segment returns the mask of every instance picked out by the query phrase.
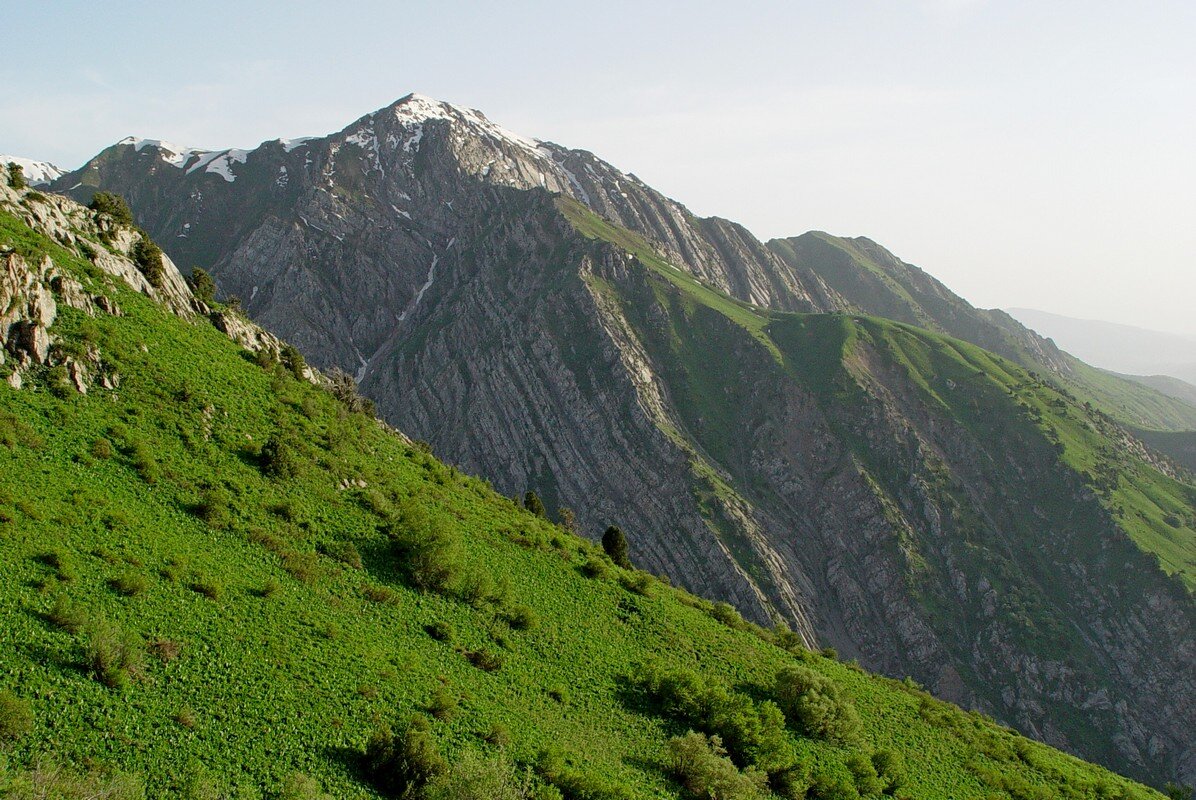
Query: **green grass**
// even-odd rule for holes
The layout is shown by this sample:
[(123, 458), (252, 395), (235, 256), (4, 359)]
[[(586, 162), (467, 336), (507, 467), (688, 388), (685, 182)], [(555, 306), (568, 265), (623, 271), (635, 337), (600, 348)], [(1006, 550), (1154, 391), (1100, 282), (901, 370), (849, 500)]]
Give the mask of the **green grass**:
[[(40, 762), (118, 771), (140, 779), (150, 797), (175, 797), (198, 778), (234, 797), (272, 797), (293, 773), (309, 774), (338, 799), (377, 796), (358, 768), (360, 755), (376, 722), (396, 722), (447, 693), (457, 700), (455, 712), (431, 724), (438, 745), (449, 754), (492, 747), (483, 738), (499, 725), (511, 732), (506, 757), (529, 764), (544, 747), (562, 750), (583, 770), (621, 784), (635, 797), (677, 796), (677, 787), (666, 774), (666, 740), (684, 729), (629, 693), (629, 676), (640, 662), (655, 661), (751, 692), (763, 691), (778, 669), (799, 659), (840, 684), (865, 721), (864, 748), (891, 746), (906, 755), (913, 797), (982, 797), (1006, 783), (1058, 796), (1093, 797), (1105, 785), (1142, 798), (1153, 792), (904, 687), (813, 654), (785, 652), (758, 632), (716, 622), (707, 604), (657, 582), (626, 589), (612, 566), (609, 579), (585, 578), (580, 567), (597, 556), (594, 547), (537, 518), (359, 414), (349, 413), (327, 393), (256, 361), (202, 320), (184, 321), (97, 274), (87, 263), (0, 213), (0, 240), (51, 254), (63, 269), (117, 300), (126, 315), (89, 317), (61, 305), (54, 331), (67, 345), (89, 342), (121, 376), (119, 390), (59, 396), (35, 373), (20, 391), (0, 386), (0, 688), (32, 711), (32, 725), (0, 752), (0, 784)], [(463, 567), (489, 575), (503, 601), (471, 603), (410, 588), (384, 531), (396, 508), (413, 503), (461, 540)], [(267, 477), (257, 462), (261, 445), (282, 436), (298, 451), (300, 467), (293, 477)], [(124, 680), (100, 681), (87, 662), (101, 640), (131, 652)], [(790, 745), (817, 763), (838, 764), (850, 750), (789, 733)], [(516, 631), (502, 617), (524, 605), (539, 623)], [(467, 656), (481, 651), (500, 655), (501, 669), (480, 669)], [(366, 483), (341, 490), (345, 478)]]

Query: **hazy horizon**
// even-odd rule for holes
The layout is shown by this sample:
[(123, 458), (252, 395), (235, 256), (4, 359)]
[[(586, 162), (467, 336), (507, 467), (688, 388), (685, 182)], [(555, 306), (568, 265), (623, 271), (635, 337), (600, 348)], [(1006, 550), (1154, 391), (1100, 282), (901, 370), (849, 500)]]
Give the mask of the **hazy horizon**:
[[(763, 239), (815, 230), (874, 239), (981, 307), (1021, 307), (1196, 336), (1196, 225), (1196, 56), (1189, 44), (1196, 32), (1196, 8), (1173, 3), (1060, 7), (975, 0), (927, 0), (902, 4), (689, 4), (684, 15), (617, 1), (597, 15), (589, 5), (528, 3), (478, 8), (463, 3), (409, 4), (359, 3), (328, 15), (324, 4), (293, 2), (284, 11), (249, 2), (207, 4), (203, 13), (155, 4), (63, 2), (11, 9), (7, 58), (0, 72), (0, 151), (76, 168), (100, 150), (129, 134), (206, 147), (251, 147), (272, 138), (327, 134), (413, 90), (476, 109), (517, 132), (591, 151), (706, 216), (716, 214), (742, 223)], [(103, 37), (123, 43), (118, 49), (97, 46)]]

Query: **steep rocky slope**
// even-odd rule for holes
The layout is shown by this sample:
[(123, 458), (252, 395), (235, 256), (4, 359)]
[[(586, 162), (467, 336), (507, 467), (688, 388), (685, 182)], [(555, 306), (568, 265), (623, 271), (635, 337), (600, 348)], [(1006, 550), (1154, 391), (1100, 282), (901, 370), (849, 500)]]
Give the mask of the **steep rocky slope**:
[(208, 267), (260, 323), (300, 345), (317, 364), (350, 370), (387, 418), (508, 494), (534, 489), (554, 508), (570, 506), (587, 536), (617, 521), (630, 532), (635, 560), (703, 594), (731, 600), (753, 619), (783, 618), (810, 643), (829, 644), (893, 675), (911, 674), (944, 696), (986, 709), (1040, 737), (1139, 775), (1193, 775), (1192, 706), (1175, 698), (1193, 696), (1193, 601), (1181, 582), (1196, 576), (1193, 487), (1098, 410), (1017, 366), (962, 343), (896, 324), (845, 315), (787, 316), (781, 312), (882, 312), (933, 329), (967, 335), (1018, 361), (1050, 365), (1058, 352), (993, 315), (982, 329), (967, 330), (971, 308), (946, 291), (891, 275), (850, 283), (817, 260), (764, 246), (732, 222), (696, 219), (682, 207), (588, 154), (517, 137), (472, 112), (412, 96), (323, 139), (267, 143), (253, 151), (199, 152), (138, 139), (116, 145), (58, 184), (84, 194), (98, 186), (126, 194), (139, 219), (179, 262)]

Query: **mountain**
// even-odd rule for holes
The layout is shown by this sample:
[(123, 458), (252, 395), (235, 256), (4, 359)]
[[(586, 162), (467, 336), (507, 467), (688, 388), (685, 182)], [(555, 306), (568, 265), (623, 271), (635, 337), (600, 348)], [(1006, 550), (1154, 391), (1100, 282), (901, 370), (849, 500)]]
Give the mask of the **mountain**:
[(1053, 340), (1044, 338), (1004, 311), (977, 309), (917, 267), (904, 262), (868, 238), (843, 238), (813, 231), (798, 237), (769, 241), (768, 246), (796, 270), (817, 275), (848, 301), (851, 310), (882, 316), (952, 335), (1004, 356), (1033, 371), (1041, 372), (1085, 402), (1090, 402), (1128, 425), (1165, 430), (1196, 430), (1196, 405), (1190, 396), (1169, 390), (1149, 380), (1097, 370), (1071, 353), (1086, 359), (1085, 350), (1060, 349)]
[(1196, 386), (1183, 380), (1166, 375), (1135, 376), (1119, 375), (1119, 377), (1132, 380), (1155, 390), (1161, 393), (1182, 401), (1190, 405), (1196, 406)]
[(1196, 775), (1193, 737), (1195, 677), (1196, 491), (1191, 478), (1133, 438), (1121, 421), (1182, 429), (1196, 409), (1078, 362), (999, 312), (978, 312), (919, 271), (865, 241), (813, 235), (765, 245), (732, 221), (699, 217), (592, 154), (511, 134), (474, 111), (411, 95), (324, 138), (268, 142), (251, 151), (201, 151), (130, 138), (55, 184), (85, 200), (97, 187), (127, 196), (138, 220), (179, 263), (203, 266), (261, 325), (299, 346), (318, 367), (348, 370), (388, 421), (427, 443), (446, 461), (487, 478), (507, 496), (534, 490), (554, 513), (570, 507), (579, 530), (594, 539), (612, 522), (627, 530), (634, 561), (698, 593), (730, 602), (757, 623), (783, 619), (808, 646), (827, 645), (875, 670), (914, 677), (942, 696), (991, 713), (1042, 739), (1140, 777)]
[[(933, 699), (915, 684), (867, 675), (857, 666), (802, 648), (793, 634), (754, 627), (732, 612), (611, 562), (601, 550), (523, 509), (368, 415), (345, 385), (307, 368), (294, 350), (230, 310), (193, 295), (171, 260), (148, 250), (142, 233), (58, 196), (14, 191), (0, 181), (0, 296), (5, 310), (0, 394), (0, 722), (0, 793), (7, 797), (200, 797), (365, 798), (395, 796), (430, 779), (428, 796), (623, 799), (682, 796), (682, 783), (728, 798), (1058, 796), (1146, 800), (1163, 795)], [(689, 728), (722, 737), (728, 756), (717, 749)]]
[(48, 162), (32, 160), (25, 158), (0, 154), (0, 165), (15, 163), (22, 167), (23, 174), (27, 182), (33, 186), (48, 185), (62, 176), (65, 171)]
[(1107, 370), (1139, 376), (1168, 376), (1186, 382), (1191, 392), (1196, 389), (1196, 338), (1096, 320), (1079, 319), (1033, 309), (1013, 308), (1008, 313), (1043, 335), (1051, 338), (1061, 347), (1090, 363)]

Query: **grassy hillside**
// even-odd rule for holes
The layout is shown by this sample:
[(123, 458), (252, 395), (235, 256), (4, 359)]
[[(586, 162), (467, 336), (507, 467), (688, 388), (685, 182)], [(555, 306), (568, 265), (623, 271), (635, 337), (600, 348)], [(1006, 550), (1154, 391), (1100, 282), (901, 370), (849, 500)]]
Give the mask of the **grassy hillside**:
[[(1156, 793), (936, 701), (912, 686), (875, 677), (742, 623), (736, 615), (610, 563), (597, 549), (454, 470), (329, 393), (242, 349), (206, 323), (174, 316), (2, 213), (0, 243), (32, 257), (45, 252), (93, 293), (111, 297), (124, 315), (87, 315), (62, 305), (53, 329), (61, 352), (96, 350), (120, 378), (118, 389), (76, 393), (52, 367), (33, 372), (19, 391), (0, 382), (0, 791), (14, 797), (57, 796), (188, 797), (375, 797), (401, 773), (385, 733), (418, 712), (431, 721), (404, 741), (424, 743), (422, 763), (435, 766), (429, 746), (446, 755), (453, 767), (430, 784), (429, 797), (677, 797), (679, 762), (694, 787), (702, 775), (720, 774), (728, 796), (749, 797), (787, 785), (790, 797), (852, 797), (889, 791), (908, 797), (1152, 797)], [(799, 665), (830, 681), (787, 698), (773, 686), (778, 671)], [(702, 743), (668, 744), (691, 728), (724, 736), (733, 765)], [(820, 709), (863, 720), (858, 732), (817, 725)], [(485, 795), (459, 789), (480, 775), (505, 789)], [(782, 721), (769, 700), (788, 710)]]
[(1007, 357), (1025, 367), (1051, 376), (1056, 383), (1123, 423), (1147, 428), (1179, 431), (1196, 429), (1196, 408), (1187, 397), (1144, 381), (1094, 368), (1074, 357), (1057, 351), (1044, 360), (1044, 351), (1031, 346), (1032, 334), (1005, 313), (978, 310), (916, 267), (904, 263), (870, 240), (842, 238), (815, 231), (797, 238), (770, 240), (769, 247), (791, 265), (812, 270), (863, 313), (916, 325), (926, 329), (946, 333)]
[[(1190, 589), (1196, 589), (1196, 487), (1159, 471), (1121, 448), (1123, 433), (1088, 393), (1074, 395), (1011, 362), (964, 341), (880, 317), (770, 312), (726, 297), (663, 261), (641, 238), (608, 223), (571, 200), (560, 200), (557, 204), (583, 235), (608, 241), (635, 255), (648, 269), (681, 292), (679, 313), (669, 316), (676, 327), (668, 338), (669, 353), (660, 362), (680, 364), (678, 384), (691, 390), (674, 392), (683, 409), (689, 400), (695, 405), (688, 418), (701, 421), (703, 444), (724, 464), (741, 408), (728, 402), (707, 352), (730, 352), (731, 343), (711, 340), (712, 327), (702, 323), (694, 308), (710, 310), (742, 327), (765, 346), (783, 372), (824, 398), (828, 408), (861, 408), (866, 377), (851, 366), (861, 341), (918, 388), (924, 401), (985, 438), (1000, 438), (1030, 422), (1028, 429), (1059, 450), (1063, 461), (1087, 481), (1139, 547), (1156, 557), (1164, 571), (1178, 576)], [(1093, 374), (1086, 386), (1117, 378), (1077, 361), (1084, 375)], [(1121, 382), (1099, 384), (1110, 393), (1136, 384)], [(867, 442), (856, 442), (860, 458), (872, 457)], [(1146, 413), (1153, 418), (1167, 409), (1153, 405)], [(1136, 396), (1116, 395), (1132, 408)], [(645, 330), (652, 328), (646, 311), (641, 309)], [(894, 485), (906, 478), (894, 474)]]

